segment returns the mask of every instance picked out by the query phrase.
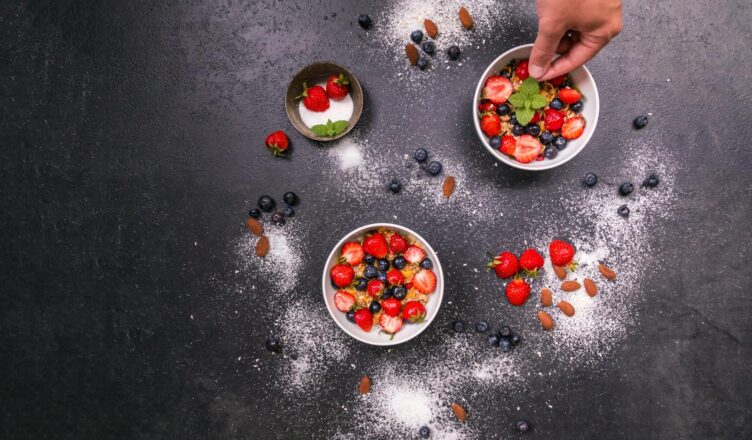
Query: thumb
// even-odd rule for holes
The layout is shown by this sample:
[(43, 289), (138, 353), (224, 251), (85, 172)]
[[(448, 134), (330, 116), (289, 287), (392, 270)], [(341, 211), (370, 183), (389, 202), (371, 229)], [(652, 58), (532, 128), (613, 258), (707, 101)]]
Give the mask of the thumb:
[(530, 75), (537, 79), (541, 78), (549, 68), (562, 38), (567, 31), (557, 26), (549, 26), (542, 19), (539, 23), (539, 28), (529, 61), (528, 71)]

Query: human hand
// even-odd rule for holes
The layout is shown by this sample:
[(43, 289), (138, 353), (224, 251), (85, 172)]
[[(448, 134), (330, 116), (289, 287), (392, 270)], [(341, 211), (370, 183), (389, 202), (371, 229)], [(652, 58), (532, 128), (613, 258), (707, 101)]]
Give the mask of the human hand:
[[(528, 73), (541, 82), (567, 73), (584, 64), (592, 58), (622, 30), (621, 0), (536, 0), (536, 7), (539, 20), (538, 33), (529, 62)], [(562, 55), (553, 61), (555, 53)]]

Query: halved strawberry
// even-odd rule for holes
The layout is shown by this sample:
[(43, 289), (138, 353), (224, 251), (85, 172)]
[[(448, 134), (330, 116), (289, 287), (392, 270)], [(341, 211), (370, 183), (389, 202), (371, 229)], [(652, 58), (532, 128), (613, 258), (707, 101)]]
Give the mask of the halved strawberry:
[(483, 132), (489, 137), (497, 136), (501, 130), (501, 120), (499, 116), (495, 113), (489, 113), (484, 114), (480, 122), (480, 126)]
[(544, 112), (544, 122), (546, 130), (550, 132), (554, 132), (560, 130), (563, 124), (566, 113), (562, 111), (557, 110), (550, 108), (546, 108)]
[(385, 284), (380, 280), (376, 279), (368, 282), (366, 290), (369, 295), (374, 298), (379, 297), (383, 293), (385, 288)]
[(499, 150), (503, 153), (513, 157), (516, 147), (516, 141), (514, 137), (510, 135), (506, 135), (502, 137), (501, 144)]
[(410, 263), (419, 263), (426, 257), (426, 253), (423, 249), (419, 247), (414, 245), (410, 245), (404, 253), (405, 259)]
[(492, 102), (491, 101), (483, 100), (478, 105), (478, 110), (482, 113), (491, 112), (495, 112), (496, 110), (496, 105)]
[(382, 314), (379, 320), (379, 324), (384, 332), (394, 335), (393, 334), (397, 333), (402, 327), (403, 323), (403, 319), (398, 316), (393, 317), (386, 314)]
[(382, 301), (381, 304), (382, 311), (386, 314), (390, 316), (398, 316), (400, 312), (402, 306), (400, 301), (395, 298), (389, 298)]
[(412, 323), (416, 323), (421, 322), (425, 319), (426, 314), (426, 310), (424, 306), (421, 302), (417, 301), (408, 301), (404, 306), (402, 312), (402, 318)]
[(515, 69), (515, 73), (518, 77), (519, 79), (524, 81), (529, 75), (528, 68), (529, 64), (529, 60), (523, 60), (521, 61), (520, 61)]
[(528, 163), (534, 160), (543, 150), (543, 145), (535, 137), (525, 134), (518, 137), (514, 154), (515, 159), (521, 163)]
[(338, 287), (345, 287), (349, 285), (353, 280), (354, 276), (354, 271), (352, 267), (348, 265), (342, 264), (338, 264), (333, 266), (330, 272), (331, 277), (334, 284)]
[(395, 268), (393, 268), (387, 272), (387, 280), (390, 285), (402, 285), (404, 282), (404, 277), (401, 271)]
[(360, 243), (356, 242), (346, 242), (342, 247), (341, 252), (341, 256), (342, 260), (353, 266), (361, 263), (364, 257), (364, 252), (362, 247)]
[(511, 82), (508, 78), (501, 76), (493, 76), (488, 78), (482, 91), (483, 97), (497, 105), (504, 104), (513, 92), (513, 87)]
[(431, 270), (427, 269), (423, 269), (418, 272), (413, 276), (412, 281), (413, 287), (417, 289), (420, 292), (426, 294), (432, 293), (436, 289), (437, 280), (436, 276)]
[(377, 258), (384, 258), (388, 253), (388, 246), (385, 237), (381, 233), (377, 232), (367, 237), (366, 237), (363, 243), (363, 248), (365, 252)]
[(399, 234), (395, 232), (391, 237), (389, 241), (389, 248), (393, 254), (404, 253), (408, 246), (408, 244), (405, 238)]
[(340, 290), (335, 293), (334, 298), (334, 302), (337, 309), (342, 312), (349, 312), (354, 306), (356, 301), (355, 297), (351, 294), (342, 290)]
[(368, 332), (371, 330), (373, 323), (373, 315), (369, 310), (365, 308), (361, 308), (355, 312), (354, 317), (355, 322), (360, 328), (366, 332)]
[(583, 96), (576, 90), (568, 87), (566, 88), (559, 89), (558, 96), (560, 100), (567, 104), (573, 104), (580, 100)]
[(579, 115), (574, 117), (567, 119), (562, 126), (561, 133), (564, 138), (569, 140), (578, 138), (583, 133), (585, 126), (585, 119)]

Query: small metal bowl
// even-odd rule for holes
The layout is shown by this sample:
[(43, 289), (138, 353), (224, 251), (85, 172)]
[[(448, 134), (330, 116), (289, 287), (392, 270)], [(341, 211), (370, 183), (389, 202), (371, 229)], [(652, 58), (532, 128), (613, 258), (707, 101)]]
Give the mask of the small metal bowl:
[[(362, 113), (363, 105), (363, 91), (357, 79), (348, 69), (335, 63), (329, 62), (318, 62), (306, 66), (293, 77), (288, 86), (285, 98), (285, 109), (290, 121), (297, 131), (308, 138), (317, 141), (330, 141), (338, 139), (350, 132), (357, 123)], [(302, 93), (304, 81), (311, 85), (318, 83), (325, 82), (330, 75), (338, 75), (343, 73), (350, 83), (350, 94), (353, 101), (353, 113), (345, 130), (335, 136), (318, 136), (303, 123), (298, 110), (299, 102), (296, 98)]]

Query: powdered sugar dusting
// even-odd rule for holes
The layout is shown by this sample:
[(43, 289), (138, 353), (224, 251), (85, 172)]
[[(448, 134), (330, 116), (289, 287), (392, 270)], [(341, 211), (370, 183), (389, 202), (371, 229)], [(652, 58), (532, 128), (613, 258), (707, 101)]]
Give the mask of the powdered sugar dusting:
[(301, 250), (301, 240), (293, 238), (293, 231), (300, 232), (296, 231), (297, 225), (293, 219), (287, 221), (286, 225), (280, 227), (266, 223), (265, 228), (265, 234), (269, 240), (270, 246), (269, 251), (265, 257), (257, 257), (254, 252), (259, 238), (245, 231), (243, 235), (236, 244), (235, 249), (237, 255), (238, 271), (242, 271), (248, 274), (254, 274), (261, 278), (272, 279), (276, 281), (273, 285), (277, 294), (283, 294), (290, 293), (298, 281), (300, 274), (301, 262), (304, 256)]

